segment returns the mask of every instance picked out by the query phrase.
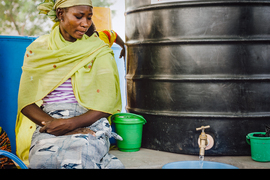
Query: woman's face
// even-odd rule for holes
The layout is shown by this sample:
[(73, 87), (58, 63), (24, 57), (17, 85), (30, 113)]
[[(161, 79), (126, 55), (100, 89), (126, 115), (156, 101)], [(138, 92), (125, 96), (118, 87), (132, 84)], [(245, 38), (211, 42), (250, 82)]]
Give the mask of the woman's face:
[(65, 40), (72, 42), (74, 42), (78, 39), (81, 39), (86, 32), (87, 32), (89, 28), (92, 24), (93, 9), (89, 6), (74, 6), (69, 8), (63, 9), (58, 9), (57, 12), (58, 17), (60, 21), (60, 31)]

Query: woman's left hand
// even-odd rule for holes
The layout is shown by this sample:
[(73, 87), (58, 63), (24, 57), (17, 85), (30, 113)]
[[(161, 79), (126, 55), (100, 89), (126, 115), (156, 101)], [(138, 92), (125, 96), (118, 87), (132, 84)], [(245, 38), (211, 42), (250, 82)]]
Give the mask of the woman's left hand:
[(55, 119), (50, 121), (44, 122), (42, 122), (42, 125), (45, 125), (40, 129), (40, 133), (48, 133), (53, 135), (58, 136), (64, 135), (73, 130), (72, 127), (71, 123), (69, 123), (69, 120), (65, 119)]

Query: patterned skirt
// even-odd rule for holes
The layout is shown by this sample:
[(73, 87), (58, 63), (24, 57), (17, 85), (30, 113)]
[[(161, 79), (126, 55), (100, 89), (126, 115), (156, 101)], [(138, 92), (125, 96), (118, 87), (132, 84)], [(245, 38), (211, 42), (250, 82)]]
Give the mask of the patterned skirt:
[[(103, 118), (98, 121), (88, 128), (95, 132), (96, 136), (89, 134), (80, 134), (61, 136), (56, 136), (45, 133), (40, 133), (39, 131), (41, 127), (38, 126), (33, 136), (29, 156), (29, 168), (34, 169), (123, 169), (124, 166), (119, 159), (108, 152), (110, 145), (109, 138), (114, 137), (121, 140), (121, 137), (112, 132), (111, 126), (106, 118)], [(87, 110), (78, 104), (54, 104), (50, 105), (46, 105), (43, 109), (45, 112), (55, 118), (60, 118), (64, 119), (76, 116), (78, 116), (87, 112)]]

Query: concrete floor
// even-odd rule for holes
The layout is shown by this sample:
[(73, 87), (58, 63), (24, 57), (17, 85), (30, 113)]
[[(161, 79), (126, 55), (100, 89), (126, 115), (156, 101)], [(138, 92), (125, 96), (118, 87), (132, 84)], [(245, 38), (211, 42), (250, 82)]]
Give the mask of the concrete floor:
[[(127, 169), (161, 169), (165, 164), (173, 162), (182, 161), (198, 161), (200, 157), (191, 155), (186, 155), (171, 153), (152, 150), (148, 149), (143, 149), (143, 147), (140, 151), (136, 152), (122, 152), (117, 150), (113, 150), (109, 152), (114, 155), (120, 159)], [(253, 161), (250, 156), (218, 156), (220, 157), (214, 156), (206, 156), (204, 161), (210, 161), (223, 163), (232, 165), (237, 167), (240, 169), (270, 169), (270, 162), (268, 163), (264, 163)]]

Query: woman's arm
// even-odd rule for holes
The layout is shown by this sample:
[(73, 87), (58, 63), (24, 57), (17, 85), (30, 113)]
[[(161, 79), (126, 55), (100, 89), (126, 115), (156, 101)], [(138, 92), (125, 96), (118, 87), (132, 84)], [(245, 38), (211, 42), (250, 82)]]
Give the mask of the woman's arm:
[(105, 113), (97, 111), (89, 110), (89, 111), (84, 114), (83, 114), (79, 116), (68, 119), (67, 119), (71, 125), (71, 129), (74, 130), (80, 128), (88, 127), (90, 126), (102, 118), (106, 118), (110, 116), (110, 114)]
[(21, 111), (22, 113), (23, 114), (36, 124), (40, 126), (43, 126), (42, 123), (43, 122), (51, 121), (55, 118), (53, 118), (43, 111), (34, 103), (34, 104), (29, 105), (27, 106)]
[(122, 51), (121, 51), (119, 59), (120, 58), (124, 57), (124, 61), (125, 59), (125, 45), (123, 41), (119, 35), (117, 35), (117, 37), (115, 41), (115, 43), (122, 47)]

